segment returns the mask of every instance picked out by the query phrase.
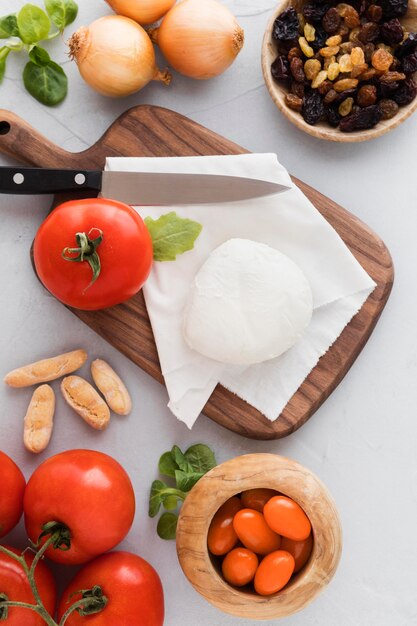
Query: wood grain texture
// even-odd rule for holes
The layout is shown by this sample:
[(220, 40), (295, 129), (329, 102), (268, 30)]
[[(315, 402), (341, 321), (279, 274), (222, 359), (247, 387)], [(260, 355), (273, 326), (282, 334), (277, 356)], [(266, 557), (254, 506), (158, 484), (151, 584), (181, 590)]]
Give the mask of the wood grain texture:
[[(317, 477), (304, 467), (292, 460), (274, 454), (251, 454), (238, 457), (219, 465), (203, 477), (190, 492), (181, 509), (177, 530), (177, 553), (183, 571), (195, 589), (211, 603), (224, 612), (249, 619), (265, 620), (286, 617), (304, 608), (324, 589), (337, 569), (342, 549), (342, 530), (334, 501), (326, 488)], [(314, 540), (312, 553), (308, 562), (296, 577), (281, 591), (269, 597), (262, 597), (250, 591), (237, 589), (231, 586), (223, 579), (209, 555), (207, 547), (207, 534), (213, 516), (227, 499), (245, 490), (254, 488), (272, 488), (292, 498), (304, 509), (312, 525)]]
[[(244, 436), (257, 439), (273, 439), (283, 437), (293, 432), (308, 420), (342, 380), (367, 342), (389, 297), (393, 281), (393, 267), (390, 255), (383, 242), (364, 224), (344, 209), (301, 181), (293, 179), (300, 188), (335, 229), (364, 268), (378, 285), (376, 289), (330, 349), (322, 358), (274, 422), (269, 421), (257, 410), (219, 385), (202, 411), (217, 423)], [(151, 106), (140, 106), (128, 111), (117, 120), (97, 143), (86, 151), (76, 154), (66, 152), (48, 141), (14, 114), (0, 109), (0, 151), (28, 164), (45, 167), (103, 168), (106, 156), (178, 156), (240, 154), (248, 151), (173, 111)], [(128, 302), (108, 310), (95, 312), (72, 311), (82, 320), (135, 363), (157, 380), (163, 382), (153, 335), (142, 294), (140, 293)], [(1, 134), (8, 125), (8, 132)]]
[[(389, 120), (383, 120), (377, 124), (375, 128), (348, 133), (342, 132), (337, 128), (333, 128), (325, 122), (320, 122), (314, 126), (307, 124), (299, 113), (289, 108), (285, 102), (285, 96), (288, 92), (286, 86), (275, 81), (272, 77), (270, 68), (277, 55), (276, 46), (272, 39), (272, 30), (274, 21), (283, 10), (290, 6), (294, 6), (299, 13), (306, 0), (281, 0), (267, 26), (262, 46), (262, 66), (265, 83), (274, 102), (279, 110), (284, 114), (287, 119), (301, 130), (317, 138), (336, 142), (347, 143), (361, 142), (377, 138), (396, 128), (409, 117), (417, 108), (417, 98), (408, 105), (401, 107), (397, 115)], [(400, 20), (407, 31), (417, 31), (417, 0), (410, 0), (407, 15)]]

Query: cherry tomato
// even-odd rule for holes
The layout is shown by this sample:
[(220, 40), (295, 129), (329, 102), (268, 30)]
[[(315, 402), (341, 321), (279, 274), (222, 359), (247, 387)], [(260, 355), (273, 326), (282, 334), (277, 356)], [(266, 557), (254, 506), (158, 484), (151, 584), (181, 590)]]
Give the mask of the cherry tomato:
[(222, 555), (227, 553), (235, 546), (238, 541), (237, 535), (233, 527), (233, 519), (235, 515), (242, 507), (240, 499), (234, 495), (223, 504), (214, 516), (209, 528), (207, 540), (210, 552), (214, 555)]
[(222, 563), (222, 572), (225, 579), (230, 584), (238, 587), (246, 585), (253, 580), (258, 566), (258, 558), (254, 552), (245, 548), (237, 547), (228, 553)]
[(0, 451), (0, 468), (1, 484), (0, 507), (0, 538), (9, 533), (18, 524), (23, 511), (23, 499), (26, 483), (25, 479), (21, 471), (12, 459), (4, 453)]
[(282, 536), (281, 549), (290, 553), (294, 558), (295, 562), (295, 566), (294, 573), (298, 573), (306, 563), (311, 553), (313, 545), (313, 537), (311, 532), (309, 536), (306, 540), (300, 541), (296, 541)]
[[(4, 594), (9, 601), (23, 602), (30, 604), (36, 604), (36, 601), (31, 590), (27, 577), (21, 565), (12, 559), (10, 556), (0, 553), (0, 595)], [(35, 572), (35, 581), (42, 601), (47, 611), (54, 616), (57, 597), (56, 585), (53, 576), (45, 563), (41, 561), (36, 567)], [(8, 616), (4, 623), (8, 626), (45, 626), (44, 619), (31, 610), (17, 607), (10, 607), (8, 610)], [(25, 556), (26, 563), (30, 566), (35, 556), (27, 554)], [(19, 551), (8, 546), (4, 546), (10, 551), (19, 556)]]
[(91, 589), (98, 584), (109, 601), (104, 609), (98, 613), (84, 617), (77, 612), (72, 613), (66, 622), (66, 626), (84, 626), (87, 622), (89, 626), (162, 626), (164, 621), (164, 601), (162, 585), (158, 574), (148, 562), (134, 554), (126, 552), (114, 552), (100, 556), (82, 568), (64, 592), (58, 608), (59, 621), (67, 609), (75, 602), (81, 599), (80, 590)]
[(293, 556), (288, 552), (282, 550), (278, 550), (267, 555), (260, 564), (256, 572), (254, 582), (255, 591), (259, 594), (264, 596), (273, 594), (284, 588), (290, 579), (294, 571), (295, 562)]
[[(36, 235), (33, 248), (36, 271), (42, 283), (52, 294), (66, 305), (80, 309), (91, 310), (107, 308), (129, 299), (139, 291), (149, 275), (153, 261), (153, 250), (152, 241), (144, 222), (133, 208), (120, 202), (99, 198), (92, 198), (67, 202), (56, 207), (41, 225)], [(81, 242), (84, 251), (82, 263), (65, 259), (79, 257), (79, 252), (74, 252), (75, 248), (81, 250)], [(98, 277), (93, 281), (92, 263), (97, 269), (100, 264)], [(99, 241), (100, 233), (103, 238)]]
[(271, 530), (267, 524), (261, 512), (249, 509), (243, 509), (235, 515), (233, 522), (233, 527), (239, 539), (245, 547), (258, 554), (264, 555), (279, 549), (281, 541), (281, 537)]
[(242, 504), (244, 508), (254, 509), (262, 513), (264, 505), (274, 496), (278, 495), (278, 492), (274, 490), (265, 488), (256, 488), (258, 489), (253, 489), (242, 492), (241, 497)]
[(38, 540), (44, 524), (50, 522), (58, 522), (70, 531), (70, 549), (66, 551), (49, 547), (46, 553), (51, 560), (61, 563), (74, 564), (81, 564), (111, 549), (125, 537), (133, 522), (135, 510), (135, 498), (133, 488), (128, 475), (118, 462), (106, 454), (88, 450), (70, 450), (49, 458), (37, 468), (28, 482), (24, 498), (24, 510), (26, 530), (30, 539), (34, 542)]
[(281, 535), (297, 541), (301, 541), (307, 539), (311, 531), (311, 523), (301, 507), (293, 500), (285, 496), (275, 496), (264, 506), (264, 514), (266, 522), (270, 528)]

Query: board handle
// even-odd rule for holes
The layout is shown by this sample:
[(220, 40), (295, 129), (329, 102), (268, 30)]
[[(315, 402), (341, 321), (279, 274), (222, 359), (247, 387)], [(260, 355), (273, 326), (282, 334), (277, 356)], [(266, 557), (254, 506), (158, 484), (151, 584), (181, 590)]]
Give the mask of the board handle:
[(76, 156), (60, 148), (51, 142), (32, 127), (21, 118), (15, 114), (5, 109), (0, 109), (0, 152), (8, 155), (14, 159), (29, 165), (36, 165), (42, 167), (57, 167), (57, 165), (65, 167), (77, 167), (76, 160)]

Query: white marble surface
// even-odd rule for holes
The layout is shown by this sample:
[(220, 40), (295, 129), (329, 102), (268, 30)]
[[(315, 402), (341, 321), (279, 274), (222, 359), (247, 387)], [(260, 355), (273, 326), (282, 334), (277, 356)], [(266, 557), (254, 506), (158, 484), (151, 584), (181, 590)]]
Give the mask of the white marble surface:
[[(274, 151), (293, 174), (322, 191), (363, 219), (379, 233), (390, 248), (396, 264), (396, 283), (389, 303), (374, 334), (348, 376), (313, 418), (299, 431), (282, 441), (256, 443), (225, 431), (202, 416), (191, 433), (166, 409), (167, 396), (163, 388), (105, 343), (44, 291), (32, 273), (28, 252), (33, 237), (48, 209), (49, 199), (0, 197), (1, 224), (0, 235), (0, 369), (1, 373), (31, 359), (83, 345), (92, 356), (106, 357), (122, 374), (132, 392), (135, 410), (130, 419), (116, 418), (106, 433), (94, 433), (58, 399), (55, 431), (49, 450), (37, 459), (24, 451), (21, 439), (22, 421), (31, 391), (0, 388), (0, 447), (23, 466), (27, 478), (43, 457), (81, 445), (115, 454), (129, 470), (135, 485), (138, 507), (134, 528), (123, 545), (150, 560), (162, 576), (166, 597), (166, 626), (228, 626), (239, 623), (253, 624), (224, 615), (207, 604), (190, 586), (179, 569), (174, 544), (157, 539), (154, 521), (147, 519), (146, 502), (159, 455), (175, 443), (185, 446), (200, 440), (215, 448), (219, 462), (245, 452), (270, 451), (293, 457), (318, 474), (332, 492), (340, 510), (344, 531), (344, 554), (337, 574), (326, 592), (304, 612), (282, 621), (289, 626), (410, 626), (417, 623), (416, 567), (417, 457), (415, 406), (417, 399), (417, 300), (416, 191), (414, 173), (417, 120), (415, 116), (390, 134), (368, 144), (342, 145), (320, 142), (290, 126), (273, 105), (264, 86), (260, 66), (260, 48), (265, 25), (275, 4), (274, 0), (226, 0), (246, 31), (246, 46), (232, 70), (212, 82), (196, 83), (176, 75), (170, 89), (156, 84), (127, 99), (115, 101), (102, 98), (82, 83), (75, 65), (67, 60), (63, 42), (55, 41), (49, 47), (59, 61), (64, 62), (70, 81), (70, 93), (64, 104), (54, 110), (41, 106), (24, 91), (19, 75), (24, 61), (17, 55), (9, 61), (6, 78), (0, 89), (0, 106), (14, 111), (65, 149), (77, 151), (90, 146), (119, 114), (135, 104), (150, 103), (172, 108), (254, 151)], [(103, 0), (81, 1), (77, 26), (109, 12)], [(1, 0), (2, 13), (12, 12), (25, 3), (19, 0)], [(9, 538), (23, 545), (24, 533), (22, 526)], [(1, 156), (0, 164), (12, 163)]]

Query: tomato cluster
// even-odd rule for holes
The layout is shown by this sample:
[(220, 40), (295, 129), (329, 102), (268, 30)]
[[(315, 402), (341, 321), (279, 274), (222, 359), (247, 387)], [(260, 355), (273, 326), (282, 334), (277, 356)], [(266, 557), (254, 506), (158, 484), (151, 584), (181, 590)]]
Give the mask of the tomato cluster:
[[(78, 590), (90, 590), (104, 598), (102, 610), (88, 614), (88, 623), (94, 626), (122, 623), (126, 626), (162, 626), (164, 619), (164, 603), (162, 586), (158, 575), (151, 565), (137, 555), (126, 552), (108, 552), (124, 539), (132, 524), (135, 512), (135, 495), (128, 475), (118, 462), (106, 454), (88, 450), (70, 450), (49, 458), (36, 469), (26, 485), (22, 472), (8, 456), (0, 451), (0, 474), (2, 478), (2, 495), (0, 499), (0, 537), (5, 535), (18, 523), (23, 511), (26, 529), (31, 542), (51, 560), (64, 564), (84, 564), (82, 568), (64, 592), (58, 606), (58, 620), (62, 619), (66, 612), (76, 602), (87, 605), (86, 596)], [(29, 568), (34, 557), (24, 554), (24, 560), (14, 560), (13, 555), (21, 556), (17, 550), (3, 545), (0, 551), (0, 618), (3, 619), (1, 602), (23, 602), (34, 606), (36, 601), (25, 567), (25, 562)], [(57, 595), (54, 579), (46, 564), (41, 561), (35, 566), (34, 579), (43, 605), (52, 618), (55, 614)], [(40, 614), (26, 608), (11, 606), (7, 608), (7, 624), (14, 626), (41, 626), (46, 623)], [(66, 626), (76, 626), (85, 622), (87, 613), (83, 615), (74, 610), (65, 621)], [(89, 600), (94, 604), (94, 597)]]
[(293, 500), (271, 489), (252, 489), (230, 498), (222, 505), (213, 518), (208, 532), (207, 543), (211, 554), (222, 559), (221, 567), (224, 578), (230, 584), (237, 587), (242, 587), (252, 583), (257, 594), (264, 596), (272, 595), (285, 587), (293, 575), (299, 572), (307, 562), (313, 548), (313, 538), (310, 521), (301, 507)]

